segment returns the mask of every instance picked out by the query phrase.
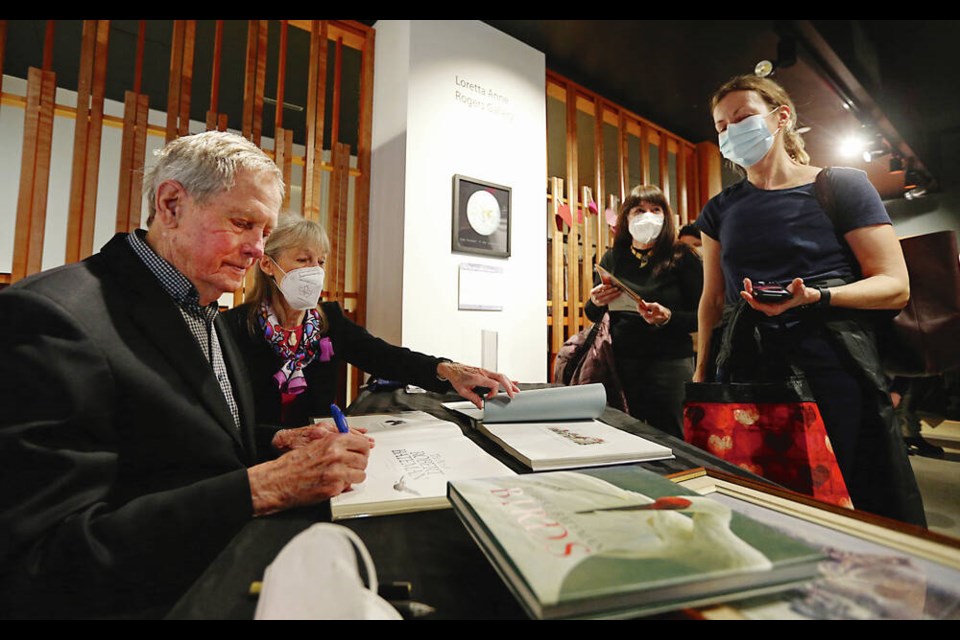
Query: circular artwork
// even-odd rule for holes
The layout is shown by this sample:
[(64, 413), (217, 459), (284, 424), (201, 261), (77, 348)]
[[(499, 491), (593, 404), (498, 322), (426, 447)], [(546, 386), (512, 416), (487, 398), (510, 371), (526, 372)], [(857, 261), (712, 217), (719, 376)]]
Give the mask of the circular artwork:
[(478, 190), (469, 197), (466, 206), (467, 218), (471, 227), (480, 235), (489, 236), (497, 230), (500, 224), (501, 216), (500, 206), (495, 196), (488, 191)]

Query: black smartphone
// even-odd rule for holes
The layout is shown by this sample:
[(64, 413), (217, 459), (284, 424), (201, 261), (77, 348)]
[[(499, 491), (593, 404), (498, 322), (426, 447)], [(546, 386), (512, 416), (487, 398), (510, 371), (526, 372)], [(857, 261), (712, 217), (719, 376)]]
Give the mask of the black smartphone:
[(753, 297), (760, 302), (771, 303), (784, 301), (792, 297), (792, 293), (780, 285), (759, 283), (753, 287)]

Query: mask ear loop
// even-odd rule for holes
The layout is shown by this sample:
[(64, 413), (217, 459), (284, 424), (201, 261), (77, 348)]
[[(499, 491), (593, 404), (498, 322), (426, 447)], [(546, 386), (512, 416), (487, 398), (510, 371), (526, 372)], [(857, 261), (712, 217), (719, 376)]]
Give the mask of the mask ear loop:
[[(781, 123), (778, 115), (778, 126), (777, 130), (773, 133), (773, 137), (776, 137), (778, 133), (782, 130), (789, 124), (790, 115), (788, 107), (787, 114), (787, 119), (785, 123)], [(787, 105), (779, 105), (768, 114), (768, 116), (783, 109)]]
[(325, 528), (338, 532), (345, 536), (350, 540), (364, 564), (369, 591), (375, 594), (379, 592), (378, 581), (375, 566), (366, 546), (360, 537), (352, 530), (342, 525), (338, 525), (333, 523), (318, 523), (313, 526)]
[(268, 254), (266, 254), (268, 258), (272, 261), (277, 269), (283, 274), (279, 281), (277, 280), (276, 275), (271, 276), (274, 283), (278, 290), (280, 290), (280, 284), (287, 274), (287, 272), (282, 269), (277, 261), (273, 257)]

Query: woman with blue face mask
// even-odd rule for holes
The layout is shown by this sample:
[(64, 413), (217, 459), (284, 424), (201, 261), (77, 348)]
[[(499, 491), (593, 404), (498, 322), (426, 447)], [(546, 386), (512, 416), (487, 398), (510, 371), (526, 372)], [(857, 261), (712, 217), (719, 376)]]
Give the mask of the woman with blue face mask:
[[(926, 523), (921, 500), (902, 440), (895, 426), (877, 347), (878, 326), (908, 302), (908, 276), (900, 245), (882, 201), (862, 170), (834, 167), (825, 175), (835, 205), (829, 214), (821, 205), (814, 187), (822, 168), (812, 165), (796, 127), (796, 108), (784, 88), (769, 79), (750, 75), (733, 78), (717, 90), (710, 101), (721, 154), (737, 166), (746, 177), (709, 200), (697, 220), (702, 239), (704, 287), (699, 309), (698, 360), (694, 381), (711, 381), (717, 373), (711, 356), (716, 345), (715, 330), (735, 312), (755, 322), (759, 350), (735, 350), (730, 368), (720, 373), (724, 379), (745, 382), (786, 376), (792, 366), (802, 371), (811, 386), (855, 508), (919, 524)], [(771, 284), (782, 288), (779, 294), (767, 295), (764, 289)]]
[(636, 302), (608, 278), (596, 275), (590, 297), (585, 306), (585, 313), (592, 322), (599, 322), (608, 311), (616, 374), (630, 414), (667, 433), (682, 439), (682, 410), (684, 383), (692, 379), (694, 354), (691, 333), (696, 330), (696, 312), (702, 286), (702, 271), (698, 256), (685, 244), (677, 240), (673, 213), (661, 188), (649, 185), (642, 185), (635, 188), (621, 206), (617, 219), (613, 246), (601, 257), (600, 265), (640, 299)]
[(254, 394), (260, 453), (269, 455), (271, 447), (281, 452), (299, 438), (310, 438), (310, 426), (314, 417), (329, 416), (340, 384), (340, 370), (346, 362), (374, 376), (442, 393), (454, 391), (480, 406), (480, 398), (473, 388), (487, 388), (491, 397), (502, 388), (512, 397), (519, 388), (504, 375), (389, 344), (348, 319), (337, 301), (321, 302), (326, 257), (330, 250), (329, 238), (320, 224), (294, 214), (285, 214), (265, 240), (262, 256), (253, 269), (254, 281), (246, 290), (244, 303), (224, 313), (245, 362)]

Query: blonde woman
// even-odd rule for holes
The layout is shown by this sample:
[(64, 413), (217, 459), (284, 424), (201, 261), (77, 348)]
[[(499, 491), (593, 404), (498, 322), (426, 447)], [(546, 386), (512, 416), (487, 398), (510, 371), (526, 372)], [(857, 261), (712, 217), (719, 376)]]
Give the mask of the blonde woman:
[[(803, 372), (812, 389), (855, 508), (925, 525), (922, 501), (903, 443), (897, 430), (877, 348), (877, 324), (905, 305), (909, 296), (908, 276), (900, 245), (879, 195), (861, 170), (834, 167), (824, 174), (825, 184), (835, 203), (833, 217), (821, 206), (815, 186), (822, 168), (810, 165), (802, 139), (796, 130), (797, 115), (793, 101), (782, 87), (770, 79), (750, 75), (733, 78), (717, 90), (710, 101), (721, 153), (746, 176), (708, 201), (696, 222), (702, 233), (704, 288), (698, 311), (698, 354), (711, 354), (714, 329), (735, 310), (754, 321), (761, 351), (752, 354), (745, 348), (735, 349), (733, 366), (722, 374), (735, 382), (787, 376), (791, 366)], [(711, 357), (700, 357), (693, 380), (706, 381), (715, 377)]]
[(479, 386), (490, 390), (485, 394), (491, 397), (502, 387), (511, 396), (519, 390), (505, 375), (435, 357), (390, 344), (374, 336), (347, 318), (338, 302), (319, 302), (324, 282), (324, 265), (331, 243), (320, 224), (296, 215), (286, 213), (266, 239), (262, 256), (254, 267), (254, 283), (243, 304), (230, 310), (225, 314), (249, 371), (254, 392), (258, 431), (289, 427), (305, 426), (314, 416), (328, 416), (338, 387), (340, 366), (346, 362), (380, 378), (414, 384), (428, 390), (440, 392), (455, 391), (480, 406), (480, 396), (473, 390)]

